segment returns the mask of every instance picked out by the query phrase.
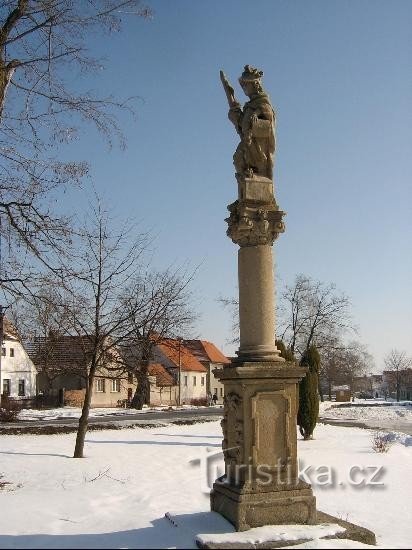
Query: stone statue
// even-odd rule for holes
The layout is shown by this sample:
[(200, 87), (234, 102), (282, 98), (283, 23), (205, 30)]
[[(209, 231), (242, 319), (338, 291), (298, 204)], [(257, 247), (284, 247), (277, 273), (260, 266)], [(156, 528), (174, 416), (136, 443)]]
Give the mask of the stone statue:
[(229, 104), (228, 118), (234, 125), (241, 140), (233, 156), (237, 179), (239, 183), (246, 178), (253, 178), (254, 175), (273, 180), (273, 157), (275, 149), (275, 114), (268, 96), (263, 90), (261, 82), (263, 72), (247, 64), (239, 80), (239, 82), (244, 92), (249, 98), (242, 109), (240, 104), (235, 98), (233, 88), (229, 83), (224, 73), (220, 70), (220, 77), (226, 93)]

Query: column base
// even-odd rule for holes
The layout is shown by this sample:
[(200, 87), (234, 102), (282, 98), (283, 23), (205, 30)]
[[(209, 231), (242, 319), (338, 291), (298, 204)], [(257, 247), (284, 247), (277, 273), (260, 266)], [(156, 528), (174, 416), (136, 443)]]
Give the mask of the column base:
[(234, 525), (237, 531), (244, 531), (252, 528), (266, 525), (287, 524), (316, 524), (316, 499), (313, 495), (311, 486), (301, 481), (287, 489), (252, 492), (225, 484), (218, 479), (214, 484), (211, 494), (211, 510), (219, 513)]
[(236, 363), (243, 362), (285, 362), (284, 358), (280, 357), (280, 351), (274, 346), (270, 346), (260, 345), (258, 346), (243, 346), (235, 353), (239, 356), (232, 361)]

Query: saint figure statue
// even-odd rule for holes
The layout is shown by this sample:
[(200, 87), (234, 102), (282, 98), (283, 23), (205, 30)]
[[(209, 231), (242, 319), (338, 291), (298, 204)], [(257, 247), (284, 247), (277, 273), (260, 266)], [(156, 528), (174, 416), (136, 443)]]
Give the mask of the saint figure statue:
[(229, 103), (229, 120), (233, 123), (240, 138), (240, 142), (233, 156), (234, 164), (238, 181), (257, 176), (273, 179), (273, 158), (275, 150), (275, 114), (268, 96), (263, 90), (261, 81), (263, 72), (247, 64), (240, 78), (239, 82), (245, 94), (250, 99), (244, 105), (242, 110), (240, 103), (236, 100), (233, 89), (222, 71), (220, 75)]

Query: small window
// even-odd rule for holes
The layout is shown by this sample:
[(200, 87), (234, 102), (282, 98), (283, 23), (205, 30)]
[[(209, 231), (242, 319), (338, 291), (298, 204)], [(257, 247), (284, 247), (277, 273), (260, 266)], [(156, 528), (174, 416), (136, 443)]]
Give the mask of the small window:
[(218, 395), (216, 394), (218, 394), (218, 389), (216, 388), (214, 388), (214, 394)]
[(112, 379), (111, 382), (111, 392), (120, 392), (120, 379)]
[(11, 383), (10, 379), (3, 379), (3, 395), (8, 396), (10, 395), (11, 389)]
[(220, 391), (220, 396), (223, 397), (223, 389), (221, 386)]
[(196, 376), (193, 376), (193, 386), (196, 386)]
[(20, 379), (18, 385), (18, 396), (25, 396), (25, 381), (24, 379)]
[(10, 357), (14, 357), (14, 348), (10, 348)]
[(188, 376), (184, 376), (184, 386), (187, 387), (188, 383)]
[(2, 356), (6, 356), (6, 348), (4, 347), (2, 347)]
[(203, 375), (201, 378), (201, 385), (204, 386), (205, 384), (205, 378)]
[(130, 373), (129, 371), (128, 376), (128, 383), (131, 384), (133, 383), (133, 373)]
[(96, 381), (96, 392), (105, 392), (105, 379), (103, 378), (97, 378)]

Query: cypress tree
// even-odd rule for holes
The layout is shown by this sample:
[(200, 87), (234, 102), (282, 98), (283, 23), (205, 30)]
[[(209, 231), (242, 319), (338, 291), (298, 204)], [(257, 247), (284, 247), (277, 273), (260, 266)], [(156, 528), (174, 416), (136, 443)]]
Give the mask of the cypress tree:
[(319, 409), (318, 382), (318, 377), (320, 362), (320, 357), (316, 348), (313, 344), (304, 353), (299, 364), (309, 369), (306, 375), (299, 384), (299, 404), (297, 421), (301, 435), (306, 440), (311, 439), (318, 419)]

